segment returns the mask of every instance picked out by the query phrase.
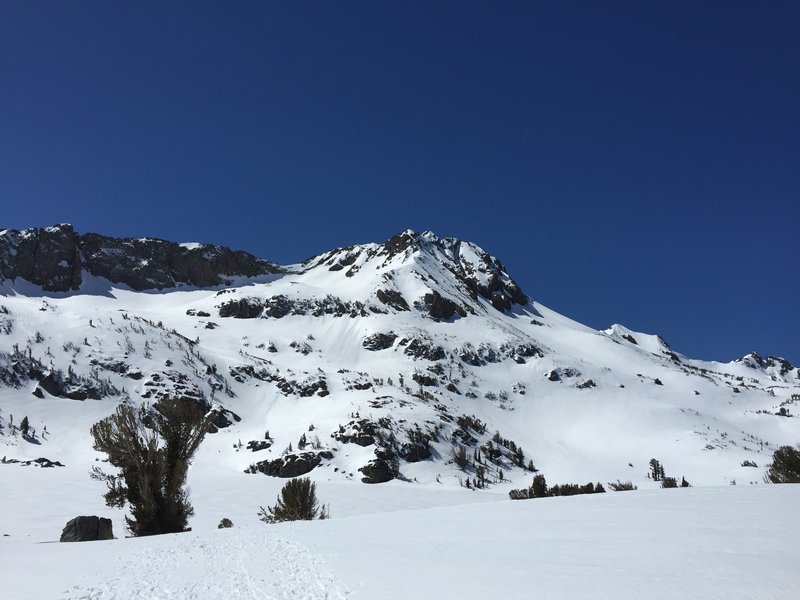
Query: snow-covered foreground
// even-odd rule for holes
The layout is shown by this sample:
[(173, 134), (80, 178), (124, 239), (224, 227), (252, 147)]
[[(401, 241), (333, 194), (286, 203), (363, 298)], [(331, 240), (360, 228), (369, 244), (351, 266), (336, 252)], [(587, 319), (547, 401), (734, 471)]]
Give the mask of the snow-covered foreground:
[(800, 497), (800, 485), (655, 490), (521, 501), (508, 500), (398, 511), (271, 526), (250, 523), (227, 530), (207, 529), (176, 535), (69, 544), (41, 544), (10, 537), (0, 538), (0, 575), (5, 599), (191, 599), (444, 598), (475, 599), (498, 598), (625, 598), (796, 599), (799, 588), (800, 525), (795, 517)]

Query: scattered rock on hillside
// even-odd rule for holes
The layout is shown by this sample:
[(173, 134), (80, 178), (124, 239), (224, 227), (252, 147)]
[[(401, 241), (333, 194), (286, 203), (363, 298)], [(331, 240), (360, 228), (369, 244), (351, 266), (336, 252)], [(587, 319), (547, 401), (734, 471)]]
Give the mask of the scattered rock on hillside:
[(442, 296), (437, 291), (433, 291), (424, 295), (422, 300), (426, 308), (429, 315), (436, 320), (449, 320), (458, 315), (458, 317), (465, 317), (467, 313), (464, 308), (451, 300)]
[(216, 406), (206, 415), (210, 421), (208, 433), (215, 433), (220, 429), (228, 428), (232, 423), (241, 421), (241, 417), (232, 411), (229, 410), (222, 407)]
[(376, 458), (357, 470), (365, 476), (361, 479), (363, 483), (373, 484), (386, 482), (394, 479), (395, 475), (393, 469), (385, 459)]
[(340, 425), (338, 431), (331, 434), (331, 437), (342, 443), (353, 443), (360, 446), (365, 447), (375, 444), (377, 439), (381, 437), (378, 425), (367, 419), (352, 420), (346, 425)]
[(329, 460), (333, 458), (333, 453), (329, 451), (322, 451), (318, 452), (313, 452), (291, 453), (273, 460), (269, 460), (261, 461), (250, 466), (245, 472), (248, 473), (255, 473), (259, 472), (271, 476), (276, 477), (287, 478), (300, 476), (309, 472), (319, 465), (323, 459)]
[(362, 345), (366, 350), (375, 351), (383, 350), (391, 348), (398, 336), (394, 332), (384, 333), (379, 332), (369, 336), (363, 340)]
[(376, 292), (376, 296), (380, 302), (399, 311), (409, 311), (410, 309), (409, 305), (403, 297), (398, 291), (389, 289), (378, 289)]

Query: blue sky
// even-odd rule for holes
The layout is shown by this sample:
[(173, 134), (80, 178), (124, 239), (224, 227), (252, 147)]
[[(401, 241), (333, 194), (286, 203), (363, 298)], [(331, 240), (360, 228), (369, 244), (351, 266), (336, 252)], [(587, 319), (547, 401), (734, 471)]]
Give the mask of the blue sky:
[(286, 264), (340, 245), (382, 240), (408, 227), (473, 240), (500, 258), (527, 293), (560, 312), (599, 329), (617, 321), (637, 330), (659, 333), (678, 350), (695, 357), (728, 360), (752, 350), (800, 361), (798, 245), (800, 216), (800, 2), (127, 2), (31, 2), (0, 3), (0, 226), (19, 228), (70, 221), (81, 231), (226, 244)]

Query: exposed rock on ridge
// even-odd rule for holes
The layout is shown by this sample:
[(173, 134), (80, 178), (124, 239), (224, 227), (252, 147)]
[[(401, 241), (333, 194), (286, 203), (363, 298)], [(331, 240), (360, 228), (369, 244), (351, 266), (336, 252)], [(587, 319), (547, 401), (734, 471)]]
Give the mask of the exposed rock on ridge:
[(136, 290), (162, 289), (184, 284), (204, 287), (222, 284), (226, 276), (255, 276), (281, 272), (276, 265), (247, 253), (215, 245), (184, 246), (177, 243), (151, 238), (114, 238), (92, 233), (80, 235), (68, 223), (51, 227), (0, 231), (0, 280), (22, 278), (49, 291), (67, 291), (80, 289), (82, 281), (82, 270), (115, 283), (122, 283)]

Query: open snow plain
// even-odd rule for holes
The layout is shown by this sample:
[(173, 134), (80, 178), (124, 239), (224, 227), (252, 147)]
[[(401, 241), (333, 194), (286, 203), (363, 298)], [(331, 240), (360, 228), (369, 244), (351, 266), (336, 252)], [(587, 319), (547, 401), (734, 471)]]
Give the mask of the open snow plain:
[[(459, 499), (482, 498), (480, 503), (440, 505), (458, 500), (454, 495), (419, 490), (414, 498), (438, 506), (381, 512), (381, 508), (401, 508), (404, 484), (392, 482), (380, 488), (386, 492), (372, 514), (341, 516), (325, 521), (289, 523), (269, 526), (243, 514), (231, 530), (202, 526), (183, 534), (70, 544), (44, 543), (32, 537), (4, 537), (0, 543), (0, 570), (4, 599), (168, 600), (331, 599), (425, 599), (560, 599), (569, 598), (658, 599), (684, 598), (723, 599), (797, 599), (800, 588), (797, 507), (800, 502), (800, 485), (652, 490), (569, 497), (511, 501), (498, 494), (459, 494)], [(322, 499), (336, 498), (335, 485), (319, 486)], [(369, 508), (374, 489), (359, 498)], [(391, 502), (392, 491), (401, 497)]]

